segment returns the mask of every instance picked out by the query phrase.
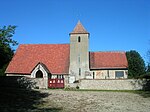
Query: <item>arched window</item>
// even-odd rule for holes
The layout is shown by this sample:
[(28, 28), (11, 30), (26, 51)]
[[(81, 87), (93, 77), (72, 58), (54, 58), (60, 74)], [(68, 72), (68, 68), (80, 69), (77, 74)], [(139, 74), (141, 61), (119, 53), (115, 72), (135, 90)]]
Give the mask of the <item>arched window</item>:
[(79, 35), (78, 40), (78, 42), (81, 42), (81, 39)]
[(36, 78), (43, 78), (43, 74), (41, 70), (38, 70), (36, 73)]

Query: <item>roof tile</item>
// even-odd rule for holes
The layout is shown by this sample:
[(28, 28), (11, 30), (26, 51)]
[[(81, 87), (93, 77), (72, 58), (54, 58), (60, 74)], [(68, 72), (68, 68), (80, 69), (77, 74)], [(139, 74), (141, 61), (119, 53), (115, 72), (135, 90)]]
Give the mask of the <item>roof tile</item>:
[(114, 68), (126, 68), (128, 67), (128, 63), (127, 61), (125, 52), (90, 52), (90, 69), (99, 69)]
[(44, 64), (49, 70), (52, 74), (68, 74), (69, 72), (69, 54), (70, 48), (69, 44), (23, 44), (21, 45), (20, 45), (15, 54), (9, 65), (6, 70), (6, 73), (13, 73), (26, 74), (30, 74), (33, 68), (40, 62)]
[[(70, 49), (70, 45), (68, 44), (23, 44), (21, 45), (20, 45), (11, 61), (8, 66), (5, 73), (26, 74), (30, 74), (33, 69), (39, 62), (44, 64), (52, 74), (68, 74), (69, 72), (69, 58), (70, 52), (69, 54)], [(90, 69), (101, 69), (120, 68), (126, 68), (128, 67), (128, 63), (127, 61), (125, 52), (90, 52)]]

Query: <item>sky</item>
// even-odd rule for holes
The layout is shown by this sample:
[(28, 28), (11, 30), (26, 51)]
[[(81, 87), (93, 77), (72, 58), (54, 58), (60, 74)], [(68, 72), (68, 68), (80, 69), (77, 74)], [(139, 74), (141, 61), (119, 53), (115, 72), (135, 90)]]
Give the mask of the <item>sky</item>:
[[(147, 52), (150, 48), (150, 0), (0, 0), (0, 27), (3, 27), (5, 25), (17, 25), (15, 36), (14, 34), (13, 39), (18, 41), (19, 44), (62, 44), (69, 43), (70, 41), (69, 33), (72, 32), (79, 19), (85, 28), (90, 34), (89, 43), (89, 51), (126, 51), (135, 50), (140, 53), (140, 54), (147, 63), (147, 55), (146, 57)], [(18, 46), (13, 48), (16, 49)]]

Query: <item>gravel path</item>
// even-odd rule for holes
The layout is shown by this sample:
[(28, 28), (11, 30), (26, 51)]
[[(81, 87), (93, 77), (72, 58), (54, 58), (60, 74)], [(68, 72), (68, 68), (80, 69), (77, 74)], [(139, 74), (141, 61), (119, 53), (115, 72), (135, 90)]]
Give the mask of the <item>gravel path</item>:
[(72, 91), (54, 90), (43, 90), (40, 92), (44, 92), (49, 93), (49, 96), (43, 99), (44, 103), (39, 105), (40, 106), (43, 108), (55, 108), (59, 110), (61, 112), (150, 112), (150, 97), (146, 98), (138, 94), (123, 92), (107, 92), (81, 91)]

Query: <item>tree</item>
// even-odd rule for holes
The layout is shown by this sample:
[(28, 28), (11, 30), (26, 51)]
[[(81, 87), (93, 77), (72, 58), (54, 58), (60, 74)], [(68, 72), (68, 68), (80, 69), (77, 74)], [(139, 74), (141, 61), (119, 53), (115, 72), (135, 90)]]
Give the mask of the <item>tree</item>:
[(150, 64), (149, 62), (146, 68), (146, 73), (149, 74), (150, 74)]
[(147, 61), (148, 65), (146, 66), (150, 66), (150, 48), (147, 52)]
[(144, 61), (138, 52), (134, 50), (132, 50), (127, 52), (126, 53), (126, 54), (128, 62), (128, 74), (129, 78), (135, 78), (141, 75), (145, 74), (145, 65)]
[(17, 41), (13, 40), (12, 38), (15, 33), (16, 26), (12, 26), (10, 25), (8, 26), (0, 27), (0, 75), (4, 75), (5, 70), (14, 53), (14, 50), (10, 47), (13, 46), (18, 45)]

